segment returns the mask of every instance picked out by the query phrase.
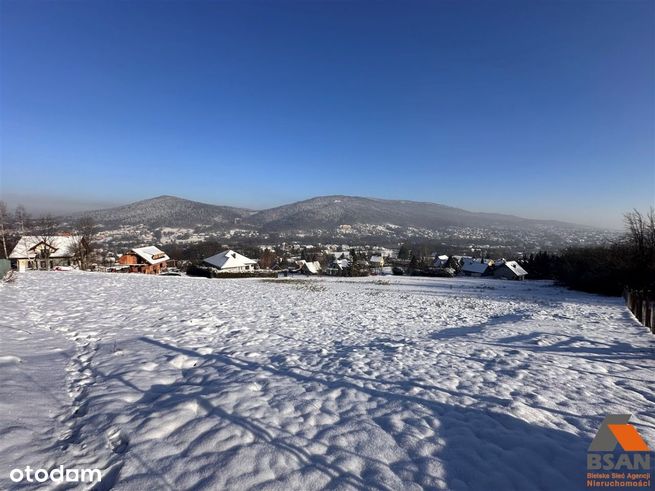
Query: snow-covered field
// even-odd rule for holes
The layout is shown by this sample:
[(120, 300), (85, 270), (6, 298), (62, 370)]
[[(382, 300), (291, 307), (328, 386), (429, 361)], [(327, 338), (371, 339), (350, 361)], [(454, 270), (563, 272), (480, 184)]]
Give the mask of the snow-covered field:
[(541, 282), (517, 283), (477, 279), (387, 278), (271, 280), (222, 280), (113, 274), (35, 272), (21, 274), (17, 283), (0, 285), (0, 489), (32, 489), (34, 484), (13, 484), (8, 475), (16, 467), (102, 468), (103, 480), (97, 489), (133, 490), (232, 489), (346, 489), (563, 490), (584, 488), (586, 449), (606, 413), (628, 413), (646, 441), (655, 444), (655, 338), (634, 320), (619, 300), (572, 292)]

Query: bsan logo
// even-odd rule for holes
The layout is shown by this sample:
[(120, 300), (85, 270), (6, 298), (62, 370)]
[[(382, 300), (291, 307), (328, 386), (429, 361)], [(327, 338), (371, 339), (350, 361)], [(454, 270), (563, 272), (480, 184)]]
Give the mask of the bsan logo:
[[(605, 417), (595, 437), (588, 448), (587, 463), (588, 470), (616, 471), (625, 470), (651, 470), (651, 450), (637, 430), (629, 421), (631, 414), (613, 414)], [(617, 446), (621, 447), (622, 452), (616, 453)]]

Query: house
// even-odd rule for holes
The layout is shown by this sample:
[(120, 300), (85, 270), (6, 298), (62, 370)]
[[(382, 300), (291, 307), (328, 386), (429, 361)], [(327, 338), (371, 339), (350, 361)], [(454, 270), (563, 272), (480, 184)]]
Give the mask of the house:
[(232, 250), (227, 250), (203, 260), (204, 264), (219, 270), (221, 272), (227, 272), (234, 273), (254, 271), (257, 264), (257, 261), (248, 258)]
[(319, 261), (309, 261), (301, 260), (296, 263), (299, 268), (301, 273), (315, 275), (321, 273), (321, 266)]
[(330, 264), (328, 268), (326, 268), (326, 274), (334, 276), (341, 276), (345, 274), (350, 267), (350, 262), (346, 259), (334, 259)]
[(493, 264), (493, 260), (475, 259), (465, 259), (462, 264), (461, 273), (465, 276), (477, 277), (490, 275), (491, 271), (491, 267)]
[(60, 235), (51, 237), (29, 236), (22, 236), (12, 251), (9, 256), (12, 266), (20, 271), (24, 271), (27, 269), (53, 269), (58, 266), (79, 266), (80, 260), (80, 247), (86, 247), (86, 242), (81, 236), (69, 235)]
[(493, 276), (497, 278), (509, 279), (514, 280), (522, 280), (528, 275), (527, 271), (520, 266), (516, 261), (503, 261), (500, 265), (496, 265), (493, 271)]
[(371, 268), (376, 269), (380, 269), (384, 267), (384, 257), (381, 255), (374, 255), (370, 257), (369, 263)]
[(119, 257), (118, 263), (123, 266), (127, 266), (127, 271), (131, 273), (158, 274), (167, 267), (167, 261), (170, 260), (169, 256), (158, 248), (154, 246), (146, 246), (148, 247), (134, 248)]
[(437, 257), (436, 255), (433, 263), (434, 267), (439, 268), (444, 268), (448, 265), (449, 257), (450, 256), (444, 255), (438, 255)]

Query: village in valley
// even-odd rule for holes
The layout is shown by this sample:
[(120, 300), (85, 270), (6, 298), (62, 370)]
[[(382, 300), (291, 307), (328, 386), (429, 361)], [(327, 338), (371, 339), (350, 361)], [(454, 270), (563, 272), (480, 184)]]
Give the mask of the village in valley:
[(160, 245), (144, 245), (128, 249), (119, 253), (107, 252), (94, 246), (92, 237), (58, 232), (38, 235), (22, 235), (8, 255), (11, 268), (19, 272), (30, 270), (43, 270), (66, 271), (83, 269), (111, 273), (135, 273), (171, 276), (189, 275), (220, 278), (243, 277), (285, 277), (296, 274), (342, 276), (398, 275), (445, 277), (465, 276), (472, 277), (491, 277), (509, 280), (524, 280), (529, 272), (516, 260), (496, 259), (466, 255), (448, 255), (435, 252), (421, 256), (403, 244), (397, 249), (375, 246), (350, 246), (345, 244), (309, 245), (283, 243), (277, 246), (264, 245), (246, 248), (256, 254), (254, 259), (224, 245), (214, 254), (195, 262), (170, 256)]

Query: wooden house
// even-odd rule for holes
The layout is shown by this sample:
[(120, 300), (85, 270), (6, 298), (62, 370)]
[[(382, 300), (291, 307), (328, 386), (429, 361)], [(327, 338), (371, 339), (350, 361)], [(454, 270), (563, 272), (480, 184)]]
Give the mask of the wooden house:
[(167, 268), (167, 263), (170, 258), (166, 253), (154, 246), (149, 246), (145, 247), (137, 248), (132, 249), (121, 256), (118, 261), (119, 265), (127, 266), (128, 273), (158, 274), (163, 270)]

